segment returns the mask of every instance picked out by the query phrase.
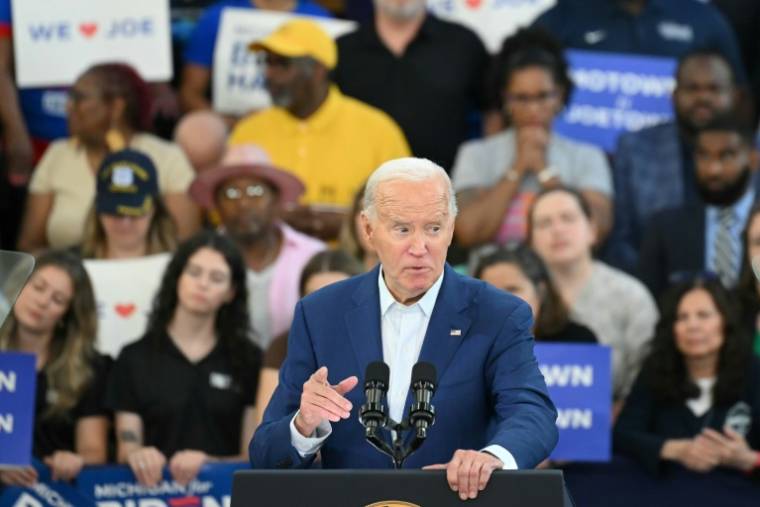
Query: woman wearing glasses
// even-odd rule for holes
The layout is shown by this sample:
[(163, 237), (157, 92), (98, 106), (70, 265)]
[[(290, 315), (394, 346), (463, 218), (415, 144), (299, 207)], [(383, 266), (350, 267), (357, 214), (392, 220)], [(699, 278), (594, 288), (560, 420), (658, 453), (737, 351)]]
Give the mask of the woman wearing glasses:
[(530, 28), (505, 40), (495, 64), (494, 79), (505, 121), (510, 126), (505, 131), (487, 138), (466, 143), (460, 148), (453, 170), (453, 181), (460, 207), (455, 233), (461, 245), (471, 247), (491, 243), (504, 244), (522, 241), (526, 234), (526, 215), (533, 197), (539, 190), (561, 184), (581, 191), (591, 205), (602, 239), (610, 229), (612, 218), (612, 186), (609, 168), (603, 153), (595, 147), (569, 140), (552, 131), (552, 122), (567, 103), (572, 86), (561, 48), (548, 34)]

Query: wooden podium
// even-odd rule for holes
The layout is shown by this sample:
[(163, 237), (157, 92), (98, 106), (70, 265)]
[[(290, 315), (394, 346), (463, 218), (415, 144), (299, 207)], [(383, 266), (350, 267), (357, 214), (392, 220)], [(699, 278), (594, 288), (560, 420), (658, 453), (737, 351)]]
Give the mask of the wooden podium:
[[(244, 470), (234, 473), (231, 507), (345, 507), (460, 507), (465, 503), (448, 487), (444, 471), (400, 470)], [(466, 500), (466, 505), (474, 507), (564, 507), (573, 506), (565, 492), (562, 472), (557, 470), (527, 470), (523, 471), (494, 471), (485, 490), (480, 492), (476, 500)]]

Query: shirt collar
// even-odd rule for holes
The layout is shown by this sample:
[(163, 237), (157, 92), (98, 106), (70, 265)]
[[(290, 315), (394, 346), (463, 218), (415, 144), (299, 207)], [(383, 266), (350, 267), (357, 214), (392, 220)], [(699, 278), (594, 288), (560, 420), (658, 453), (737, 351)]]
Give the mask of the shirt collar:
[[(748, 216), (755, 199), (755, 189), (750, 185), (748, 189), (742, 197), (730, 207), (734, 211), (734, 215), (743, 219), (739, 222), (743, 223), (745, 218)], [(708, 205), (707, 208), (710, 213), (717, 217), (721, 207), (713, 205)]]
[[(440, 27), (437, 19), (428, 11), (419, 29), (410, 42), (410, 46), (416, 40), (421, 37), (434, 37), (437, 33)], [(365, 43), (379, 47), (386, 48), (377, 31), (374, 16), (363, 26), (364, 30), (360, 29), (360, 37), (364, 38)]]
[[(440, 290), (444, 274), (443, 271), (440, 276), (417, 303), (416, 303), (427, 317), (431, 315)], [(378, 278), (378, 282), (381, 316), (382, 318), (394, 303), (401, 305), (393, 296), (390, 292), (384, 280), (382, 266), (380, 266)]]
[(330, 85), (327, 96), (323, 102), (313, 114), (307, 118), (303, 119), (296, 117), (283, 108), (275, 107), (287, 120), (292, 129), (299, 130), (320, 130), (328, 127), (338, 113), (344, 100), (344, 96), (335, 85)]

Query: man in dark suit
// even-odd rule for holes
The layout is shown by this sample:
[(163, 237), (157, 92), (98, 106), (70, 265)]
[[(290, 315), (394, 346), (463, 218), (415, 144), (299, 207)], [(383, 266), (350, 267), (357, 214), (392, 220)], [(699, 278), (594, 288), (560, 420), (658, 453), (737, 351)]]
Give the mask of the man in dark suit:
[(653, 215), (659, 211), (684, 206), (699, 201), (694, 175), (693, 152), (696, 132), (719, 116), (726, 114), (735, 107), (737, 92), (736, 81), (727, 58), (714, 50), (700, 49), (682, 56), (675, 74), (676, 87), (673, 93), (674, 120), (622, 135), (619, 139), (613, 162), (614, 202), (614, 227), (603, 254), (605, 262), (635, 274), (646, 226)]
[(669, 285), (693, 274), (706, 271), (716, 273), (727, 287), (733, 286), (737, 279), (743, 247), (742, 233), (751, 209), (760, 194), (760, 178), (757, 173), (758, 159), (754, 144), (754, 134), (750, 129), (746, 129), (733, 117), (720, 117), (701, 129), (695, 139), (694, 157), (697, 185), (701, 202), (659, 212), (653, 216), (643, 238), (640, 260), (641, 279), (658, 298)]
[(390, 365), (391, 374), (387, 398), (390, 417), (398, 421), (408, 412), (411, 401), (409, 388), (412, 366), (419, 360), (435, 364), (439, 384), (432, 401), (436, 409), (436, 420), (423, 444), (403, 465), (410, 468), (428, 467), (446, 469), (449, 483), (462, 499), (474, 498), (485, 486), (494, 469), (532, 468), (548, 456), (557, 441), (556, 413), (533, 354), (532, 319), (529, 307), (517, 298), (454, 271), (444, 260), (452, 239), (456, 207), (450, 181), (444, 170), (428, 160), (408, 158), (390, 161), (378, 168), (368, 180), (362, 216), (363, 232), (377, 252), (381, 264), (371, 272), (328, 287), (303, 299), (296, 308), (286, 361), (281, 370), (279, 385), (249, 448), (252, 465), (257, 468), (308, 466), (320, 450), (324, 468), (389, 468), (392, 462), (367, 444), (355, 410), (364, 402), (364, 394), (356, 388), (368, 363), (382, 359)]

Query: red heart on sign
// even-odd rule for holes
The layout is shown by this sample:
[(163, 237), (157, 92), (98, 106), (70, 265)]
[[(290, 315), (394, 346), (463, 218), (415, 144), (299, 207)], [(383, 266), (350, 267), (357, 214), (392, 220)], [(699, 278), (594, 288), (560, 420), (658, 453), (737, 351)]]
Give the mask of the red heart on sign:
[(98, 29), (98, 25), (95, 23), (81, 23), (79, 26), (79, 30), (85, 37), (90, 38), (95, 35)]
[(469, 8), (474, 9), (475, 9), (481, 6), (482, 0), (466, 0), (466, 3)]
[(136, 305), (131, 303), (127, 304), (115, 304), (115, 310), (121, 317), (126, 318), (130, 317), (136, 309)]

